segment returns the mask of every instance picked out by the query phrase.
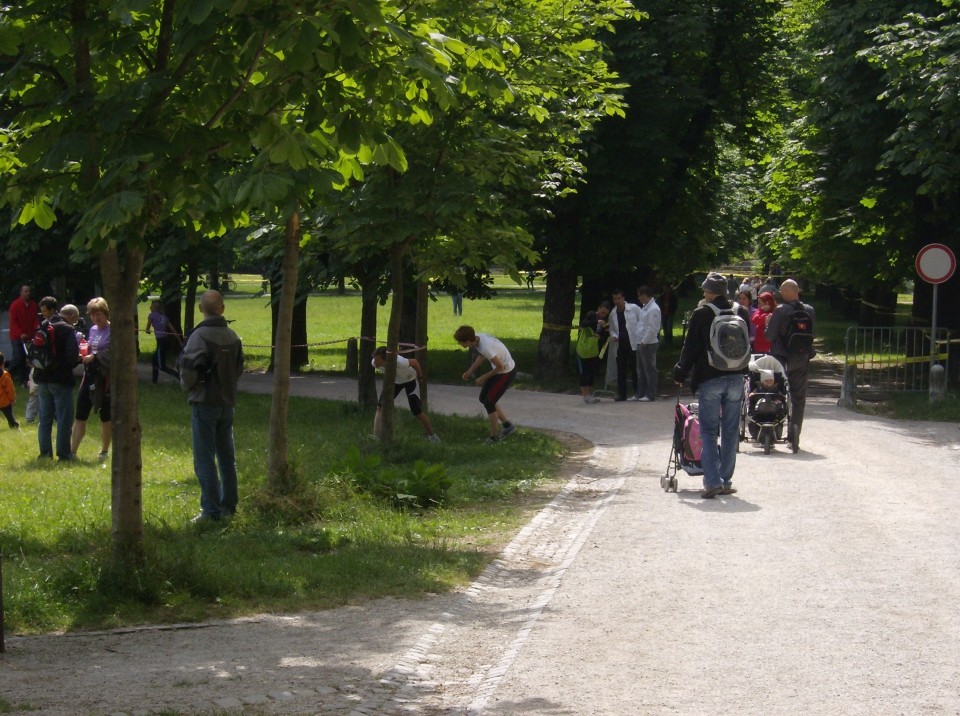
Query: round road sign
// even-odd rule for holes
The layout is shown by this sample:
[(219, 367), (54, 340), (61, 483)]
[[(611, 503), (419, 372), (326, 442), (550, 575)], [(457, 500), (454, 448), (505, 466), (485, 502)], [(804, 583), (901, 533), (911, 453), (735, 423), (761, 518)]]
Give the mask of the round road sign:
[(943, 244), (935, 243), (924, 246), (918, 253), (916, 259), (916, 269), (920, 277), (925, 281), (932, 284), (940, 284), (950, 279), (956, 270), (956, 259), (952, 250)]

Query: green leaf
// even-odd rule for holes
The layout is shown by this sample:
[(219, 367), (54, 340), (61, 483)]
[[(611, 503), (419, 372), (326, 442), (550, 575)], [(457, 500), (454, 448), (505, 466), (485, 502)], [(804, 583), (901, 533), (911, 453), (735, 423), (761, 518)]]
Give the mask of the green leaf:
[(362, 126), (360, 121), (351, 115), (345, 115), (337, 126), (336, 136), (341, 150), (350, 155), (355, 155), (359, 151), (362, 140)]
[(201, 25), (206, 21), (213, 9), (213, 4), (212, 0), (190, 0), (188, 4), (187, 16), (190, 22), (196, 25)]
[(0, 55), (4, 55), (12, 57), (19, 53), (20, 37), (20, 33), (13, 27), (8, 24), (4, 23), (0, 25)]

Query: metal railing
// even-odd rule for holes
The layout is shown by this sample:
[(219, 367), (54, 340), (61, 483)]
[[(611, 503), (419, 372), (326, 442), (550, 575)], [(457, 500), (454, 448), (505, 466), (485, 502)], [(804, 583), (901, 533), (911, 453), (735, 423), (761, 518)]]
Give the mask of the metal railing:
[[(908, 391), (923, 392), (930, 390), (931, 334), (929, 328), (889, 327), (861, 327), (851, 326), (846, 331), (844, 368), (840, 404), (849, 406), (861, 399), (883, 400), (892, 393)], [(946, 365), (949, 361), (950, 342), (948, 329), (937, 329), (935, 362)]]

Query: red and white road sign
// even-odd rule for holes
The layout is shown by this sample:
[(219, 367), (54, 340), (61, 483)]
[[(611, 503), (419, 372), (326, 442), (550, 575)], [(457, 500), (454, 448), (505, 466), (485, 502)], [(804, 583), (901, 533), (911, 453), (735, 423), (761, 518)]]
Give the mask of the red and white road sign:
[(916, 269), (920, 277), (925, 281), (932, 284), (944, 283), (952, 277), (956, 268), (956, 258), (952, 250), (945, 245), (937, 243), (925, 245), (916, 255)]

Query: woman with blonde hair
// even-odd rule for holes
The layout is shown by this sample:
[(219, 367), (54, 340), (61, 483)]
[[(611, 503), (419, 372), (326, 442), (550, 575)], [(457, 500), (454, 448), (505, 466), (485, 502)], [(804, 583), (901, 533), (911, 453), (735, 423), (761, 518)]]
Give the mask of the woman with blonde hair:
[(88, 417), (92, 411), (99, 415), (101, 423), (101, 450), (99, 456), (100, 462), (105, 462), (108, 456), (112, 436), (109, 369), (110, 365), (110, 311), (106, 300), (98, 296), (87, 303), (87, 315), (92, 324), (89, 330), (87, 355), (80, 357), (85, 369), (77, 400), (76, 413), (72, 434), (71, 451), (75, 455), (85, 435)]

